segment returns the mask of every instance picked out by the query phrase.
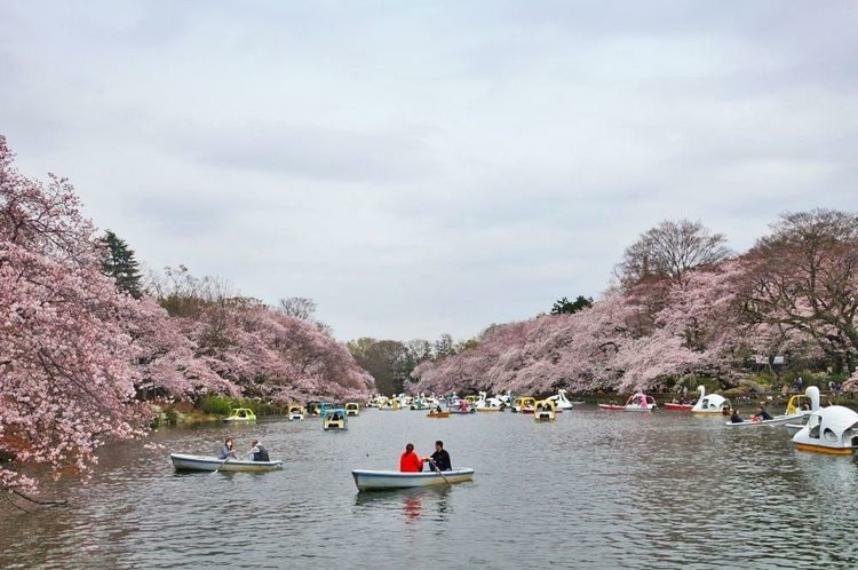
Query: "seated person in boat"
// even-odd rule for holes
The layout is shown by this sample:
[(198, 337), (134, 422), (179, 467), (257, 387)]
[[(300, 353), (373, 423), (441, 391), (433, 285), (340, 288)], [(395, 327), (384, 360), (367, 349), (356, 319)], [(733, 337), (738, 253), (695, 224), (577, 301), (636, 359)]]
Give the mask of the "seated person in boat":
[(739, 417), (738, 411), (735, 407), (732, 411), (731, 417), (730, 419), (731, 423), (741, 423), (745, 420), (740, 416)]
[(771, 415), (767, 412), (762, 402), (758, 407), (757, 413), (752, 417), (753, 420), (758, 421), (764, 421), (773, 419)]
[(436, 413), (440, 413), (442, 412), (442, 408), (440, 404), (439, 403), (436, 407), (435, 411)]
[(450, 455), (443, 447), (443, 442), (439, 440), (435, 442), (435, 452), (430, 456), (424, 458), (424, 460), (429, 462), (430, 468), (433, 471), (439, 470), (442, 471), (448, 471), (452, 470)]
[(407, 443), (405, 451), (401, 456), (400, 461), (400, 472), (422, 472), (423, 468), (423, 461), (414, 451), (414, 447), (412, 443)]
[(232, 437), (227, 437), (224, 442), (224, 444), (219, 453), (218, 459), (225, 460), (229, 458), (234, 459), (238, 459), (235, 450), (235, 446), (234, 441)]
[(267, 451), (258, 440), (253, 440), (251, 449), (246, 458), (250, 461), (270, 461), (269, 455)]

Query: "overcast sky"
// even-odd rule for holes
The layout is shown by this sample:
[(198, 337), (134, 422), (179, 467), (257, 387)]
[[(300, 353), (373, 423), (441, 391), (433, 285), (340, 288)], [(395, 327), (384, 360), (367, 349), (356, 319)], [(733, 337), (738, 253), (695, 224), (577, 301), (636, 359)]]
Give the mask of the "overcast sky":
[(0, 126), (26, 175), (43, 177), (49, 170), (72, 178), (95, 225), (118, 232), (150, 267), (185, 264), (195, 273), (223, 276), (242, 292), (273, 303), (282, 296), (311, 296), (339, 338), (472, 336), (491, 323), (522, 319), (549, 309), (556, 297), (603, 292), (624, 249), (639, 234), (663, 219), (689, 217), (727, 234), (733, 249), (746, 249), (782, 211), (822, 207), (858, 210), (858, 1), (577, 2), (285, 2), (44, 2), (5, 0), (0, 5)]

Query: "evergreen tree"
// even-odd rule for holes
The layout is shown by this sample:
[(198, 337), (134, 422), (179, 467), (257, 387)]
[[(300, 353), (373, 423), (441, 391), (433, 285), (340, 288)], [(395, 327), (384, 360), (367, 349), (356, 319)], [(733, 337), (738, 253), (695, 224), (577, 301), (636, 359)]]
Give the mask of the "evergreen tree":
[(103, 241), (106, 246), (105, 256), (102, 267), (104, 273), (115, 280), (118, 289), (129, 294), (137, 300), (142, 296), (141, 279), (134, 251), (129, 248), (127, 243), (111, 231), (107, 230)]
[(551, 310), (551, 315), (568, 314), (572, 314), (592, 306), (593, 302), (593, 298), (586, 298), (580, 294), (574, 301), (570, 301), (565, 297), (555, 302)]

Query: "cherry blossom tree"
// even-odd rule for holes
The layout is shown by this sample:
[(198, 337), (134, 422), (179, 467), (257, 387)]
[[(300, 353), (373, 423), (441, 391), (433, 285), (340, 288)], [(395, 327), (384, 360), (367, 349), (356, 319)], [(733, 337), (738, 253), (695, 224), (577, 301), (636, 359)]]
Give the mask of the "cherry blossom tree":
[(136, 350), (120, 319), (136, 301), (116, 291), (114, 283), (100, 273), (101, 256), (93, 238), (93, 226), (80, 215), (78, 200), (67, 180), (51, 176), (47, 185), (25, 178), (13, 167), (13, 156), (0, 136), (0, 401), (0, 454), (8, 461), (0, 464), (0, 486), (16, 494), (34, 492), (37, 483), (24, 467), (45, 466), (56, 475), (66, 470), (83, 471), (95, 460), (93, 453), (97, 446), (108, 438), (128, 438), (137, 433), (146, 417), (134, 400), (137, 372), (133, 365)]
[(839, 211), (817, 210), (784, 215), (773, 227), (772, 233), (760, 239), (746, 257), (748, 267), (747, 282), (743, 293), (748, 312), (759, 322), (779, 327), (786, 333), (794, 332), (811, 337), (835, 368), (850, 372), (858, 366), (858, 252), (858, 215)]

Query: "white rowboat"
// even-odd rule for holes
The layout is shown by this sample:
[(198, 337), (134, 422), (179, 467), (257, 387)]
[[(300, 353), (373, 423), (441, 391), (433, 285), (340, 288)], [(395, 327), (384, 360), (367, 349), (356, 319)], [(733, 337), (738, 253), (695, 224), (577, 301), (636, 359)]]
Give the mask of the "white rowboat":
[(227, 460), (222, 460), (215, 457), (175, 453), (171, 453), (170, 457), (174, 467), (178, 471), (206, 471), (253, 472), (268, 471), (278, 469), (282, 469), (283, 460), (267, 461), (250, 461), (233, 459)]
[(357, 488), (361, 491), (411, 488), (458, 483), (473, 480), (474, 469), (468, 468), (443, 471), (443, 477), (436, 472), (427, 472), (405, 473), (397, 471), (354, 470), (352, 472)]

